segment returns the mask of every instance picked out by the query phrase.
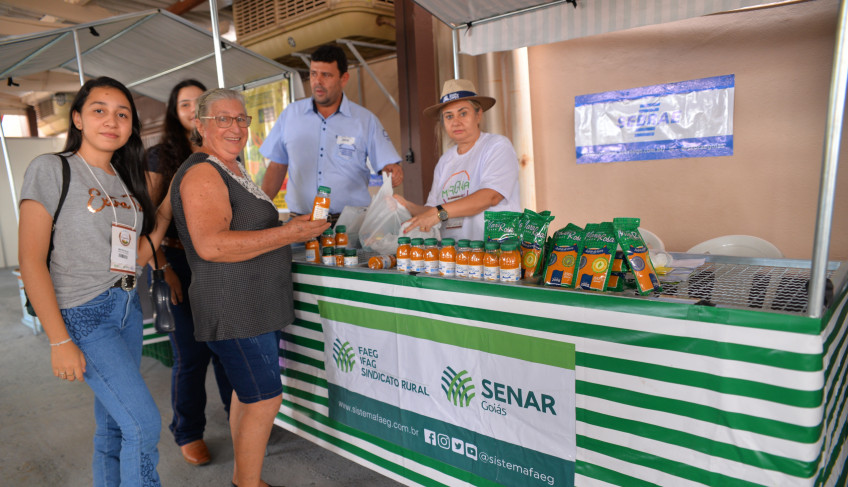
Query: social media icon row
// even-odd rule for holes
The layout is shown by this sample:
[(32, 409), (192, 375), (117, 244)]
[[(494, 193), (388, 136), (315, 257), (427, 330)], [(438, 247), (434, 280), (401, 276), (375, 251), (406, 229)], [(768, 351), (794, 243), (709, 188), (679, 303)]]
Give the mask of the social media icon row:
[(458, 454), (464, 455), (474, 460), (478, 460), (477, 446), (470, 443), (467, 443), (460, 439), (451, 437), (442, 433), (437, 433), (428, 429), (424, 429), (424, 438), (426, 443), (435, 446), (448, 450), (448, 449)]

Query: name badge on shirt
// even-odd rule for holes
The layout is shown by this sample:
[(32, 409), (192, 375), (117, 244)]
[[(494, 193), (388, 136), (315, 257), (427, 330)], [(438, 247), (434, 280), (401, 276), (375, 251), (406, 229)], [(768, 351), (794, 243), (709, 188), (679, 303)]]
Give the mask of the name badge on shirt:
[(355, 146), (355, 142), (356, 138), (352, 136), (343, 136), (339, 135), (336, 137), (336, 141), (337, 145), (350, 145)]
[(135, 274), (136, 266), (136, 255), (137, 249), (136, 232), (133, 227), (116, 223), (112, 223), (111, 250), (111, 271), (119, 272), (129, 274)]

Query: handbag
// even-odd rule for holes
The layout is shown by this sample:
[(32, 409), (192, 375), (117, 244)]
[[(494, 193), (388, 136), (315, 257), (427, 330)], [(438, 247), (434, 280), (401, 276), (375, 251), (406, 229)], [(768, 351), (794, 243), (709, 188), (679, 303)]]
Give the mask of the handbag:
[[(63, 179), (60, 197), (56, 210), (53, 216), (48, 253), (46, 260), (49, 272), (51, 256), (54, 246), (53, 240), (56, 227), (56, 222), (64, 203), (69, 187), (71, 175), (69, 163), (67, 159), (64, 155), (59, 154), (62, 164), (62, 177)], [(24, 288), (24, 293), (26, 298), (25, 305), (26, 312), (31, 316), (36, 317), (36, 313)]]
[(150, 293), (153, 305), (153, 313), (154, 327), (158, 333), (171, 333), (175, 331), (175, 321), (170, 306), (170, 302), (171, 290), (164, 278), (164, 269), (159, 268), (156, 252), (149, 235), (145, 235), (153, 251), (153, 256), (155, 269), (152, 274), (152, 283), (150, 289)]

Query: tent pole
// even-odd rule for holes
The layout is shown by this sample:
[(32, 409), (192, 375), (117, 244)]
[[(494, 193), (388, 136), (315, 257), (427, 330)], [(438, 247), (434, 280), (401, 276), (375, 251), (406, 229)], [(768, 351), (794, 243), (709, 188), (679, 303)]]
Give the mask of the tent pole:
[(212, 29), (216, 67), (218, 82), (218, 88), (225, 88), (225, 84), (223, 70), (221, 52), (221, 43), (218, 22), (217, 0), (209, 0)]
[(459, 79), (460, 77), (459, 59), (458, 42), (458, 31), (456, 27), (452, 27), (452, 43), (453, 61), (454, 75), (454, 79)]
[(0, 115), (0, 145), (2, 145), (2, 151), (5, 163), (7, 175), (10, 187), (11, 195), (13, 203), (16, 223), (19, 223), (19, 211), (17, 203), (17, 198), (10, 159), (4, 131), (2, 127), (2, 115)]
[(364, 68), (366, 71), (376, 83), (378, 87), (387, 98), (394, 108), (399, 112), (399, 107), (396, 101), (369, 66), (365, 59), (361, 55), (358, 50), (352, 42), (345, 39), (337, 39), (335, 42), (345, 44), (358, 60), (360, 68)]
[(84, 76), (83, 63), (80, 47), (79, 40), (78, 31), (73, 29), (73, 35), (75, 55), (77, 60), (78, 73), (79, 77), (80, 86), (83, 86), (85, 82)]
[(826, 277), (830, 239), (832, 228), (833, 211), (844, 111), (848, 81), (848, 36), (845, 31), (848, 26), (848, 1), (842, 0), (835, 48), (827, 115), (817, 217), (812, 260), (808, 302), (808, 315), (812, 318), (820, 318), (823, 314), (823, 306), (826, 288)]

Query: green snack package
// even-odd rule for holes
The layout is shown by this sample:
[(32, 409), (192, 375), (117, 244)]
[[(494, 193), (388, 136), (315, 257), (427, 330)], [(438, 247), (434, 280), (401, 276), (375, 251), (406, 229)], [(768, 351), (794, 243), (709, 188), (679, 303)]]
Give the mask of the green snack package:
[(633, 272), (638, 292), (642, 295), (649, 294), (654, 291), (661, 292), (662, 288), (650, 258), (648, 249), (638, 229), (640, 222), (640, 218), (614, 218), (613, 223), (616, 238), (623, 251), (630, 268)]
[(519, 242), (520, 238), (519, 226), (522, 214), (518, 212), (504, 211), (499, 212), (489, 211), (484, 211), (484, 235), (485, 241), (496, 241), (501, 243), (509, 239)]
[(612, 262), (616, 246), (615, 232), (612, 223), (604, 222), (599, 224), (587, 224), (583, 241), (584, 247), (579, 263), (576, 286), (584, 289), (598, 291), (606, 291), (612, 266)]
[(625, 278), (628, 268), (624, 254), (618, 245), (613, 261), (607, 288), (608, 291), (620, 292), (624, 291), (626, 287), (625, 282)]
[(565, 227), (557, 231), (549, 241), (552, 245), (548, 249), (545, 267), (543, 272), (545, 285), (569, 288), (574, 288), (577, 262), (582, 250), (583, 229), (575, 224), (570, 223)]
[(548, 225), (555, 217), (551, 216), (549, 211), (538, 213), (525, 209), (521, 219), (521, 237), (520, 241), (521, 263), (521, 267), (523, 279), (530, 280), (534, 278), (540, 270), (540, 259), (547, 235)]

